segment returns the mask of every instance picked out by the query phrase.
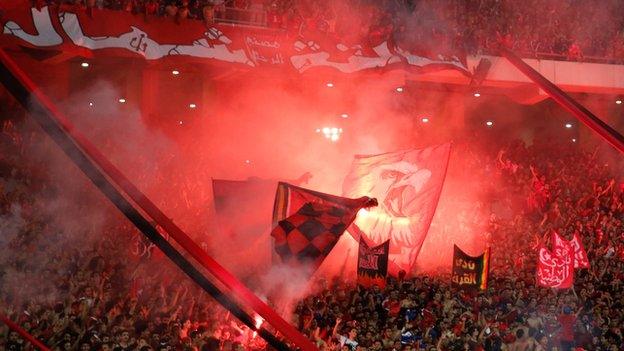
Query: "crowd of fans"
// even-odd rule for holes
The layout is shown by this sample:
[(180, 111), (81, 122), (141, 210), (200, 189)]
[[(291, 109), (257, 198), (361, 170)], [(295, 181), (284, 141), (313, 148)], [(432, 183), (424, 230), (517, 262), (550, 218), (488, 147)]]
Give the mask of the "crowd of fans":
[[(476, 294), (460, 292), (451, 287), (449, 274), (433, 276), (424, 275), (409, 279), (390, 279), (384, 289), (337, 285), (310, 296), (299, 303), (296, 310), (300, 328), (326, 350), (622, 350), (624, 317), (620, 310), (624, 303), (624, 181), (618, 168), (600, 159), (597, 150), (591, 152), (578, 147), (573, 143), (556, 142), (528, 147), (523, 142), (514, 142), (493, 155), (471, 161), (499, 187), (492, 196), (503, 202), (493, 207), (488, 233), (492, 249), (492, 276), (487, 291)], [(590, 257), (591, 268), (577, 272), (573, 289), (560, 291), (539, 287), (535, 278), (538, 246), (548, 243), (551, 231), (556, 231), (570, 240), (575, 233), (579, 234)]]
[[(323, 350), (548, 350), (622, 350), (624, 317), (624, 180), (620, 162), (606, 162), (599, 150), (588, 150), (575, 143), (550, 141), (529, 146), (518, 141), (485, 150), (467, 150), (469, 169), (494, 183), (487, 239), (492, 247), (492, 272), (488, 290), (474, 295), (453, 289), (448, 274), (390, 277), (385, 288), (366, 288), (343, 282), (321, 282), (313, 294), (296, 303), (291, 320)], [(4, 99), (0, 151), (0, 310), (54, 350), (266, 350), (264, 341), (226, 312), (163, 259), (154, 265), (158, 252), (154, 250), (149, 258), (135, 253), (137, 232), (113, 210), (98, 225), (69, 226), (57, 213), (46, 209), (67, 190), (51, 180), (45, 163), (32, 158), (32, 151), (41, 140), (41, 134), (27, 123), (15, 121), (19, 108)], [(536, 251), (554, 229), (569, 240), (575, 232), (581, 237), (592, 267), (576, 272), (574, 289), (557, 291), (540, 287), (535, 282)], [(5, 326), (0, 326), (0, 343), (6, 350), (24, 350), (30, 346)], [(72, 208), (71, 217), (91, 219), (88, 206), (79, 203)]]
[[(16, 122), (20, 107), (5, 96), (1, 103), (0, 158), (0, 298), (0, 312), (17, 322), (30, 333), (54, 350), (163, 350), (180, 349), (237, 350), (264, 349), (266, 343), (252, 331), (229, 314), (171, 264), (128, 223), (112, 211), (94, 216), (92, 207), (87, 205), (92, 199), (80, 175), (70, 176), (72, 185), (81, 189), (71, 204), (60, 204), (58, 199), (69, 196), (67, 190), (44, 164), (50, 165), (50, 160), (37, 160), (31, 155), (41, 153), (41, 148), (52, 148), (32, 124)], [(0, 328), (0, 350), (25, 350), (33, 348), (2, 324)]]
[(423, 0), (356, 0), (334, 1), (284, 0), (31, 0), (38, 4), (66, 4), (80, 6), (92, 13), (104, 8), (154, 16), (170, 17), (179, 23), (187, 19), (203, 20), (208, 25), (220, 21), (283, 29), (294, 35), (312, 36), (327, 35), (343, 43), (379, 43), (388, 39), (404, 48), (432, 55), (496, 53), (500, 42), (512, 45), (515, 50), (526, 56), (550, 57), (577, 61), (590, 60), (621, 61), (624, 56), (624, 19), (614, 14), (624, 13), (624, 5), (621, 1), (609, 0), (600, 2), (563, 0), (531, 0), (527, 3), (510, 0), (437, 1)]

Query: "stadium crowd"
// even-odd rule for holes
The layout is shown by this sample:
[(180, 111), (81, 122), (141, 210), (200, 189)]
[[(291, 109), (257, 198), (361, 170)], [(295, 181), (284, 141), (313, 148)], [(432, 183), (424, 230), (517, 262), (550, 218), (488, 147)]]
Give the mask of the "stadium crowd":
[[(576, 143), (551, 141), (527, 146), (519, 140), (507, 145), (479, 150), (464, 146), (466, 167), (498, 186), (491, 189), (494, 203), (487, 228), (489, 241), (492, 246), (492, 274), (488, 290), (475, 295), (454, 290), (448, 274), (389, 278), (385, 288), (363, 288), (347, 282), (320, 282), (317, 291), (296, 304), (291, 321), (324, 350), (606, 350), (623, 350), (624, 300), (624, 182), (621, 166), (606, 163), (598, 150), (586, 150)], [(9, 100), (3, 105), (0, 144), (0, 232), (0, 311), (55, 350), (265, 350), (268, 346), (248, 328), (233, 318), (164, 259), (154, 268), (158, 250), (138, 249), (137, 232), (114, 212), (99, 225), (69, 225), (46, 209), (67, 190), (49, 179), (49, 174), (32, 155), (41, 135), (29, 124), (15, 121), (20, 109)], [(577, 271), (574, 289), (560, 291), (537, 287), (535, 280), (536, 249), (554, 229), (568, 239), (578, 232), (589, 255), (591, 268)], [(32, 347), (2, 324), (0, 328), (0, 346), (7, 350), (26, 350)], [(87, 206), (72, 206), (72, 217), (91, 219)]]
[(328, 35), (345, 43), (377, 43), (390, 39), (404, 48), (433, 55), (491, 53), (496, 53), (500, 41), (511, 44), (515, 50), (526, 56), (537, 56), (580, 61), (584, 60), (621, 61), (624, 56), (624, 19), (611, 14), (624, 12), (624, 4), (620, 1), (583, 2), (568, 0), (531, 0), (527, 2), (491, 0), (458, 1), (452, 0), (437, 1), (393, 0), (374, 1), (368, 0), (322, 1), (292, 0), (32, 0), (37, 6), (66, 4), (86, 8), (92, 13), (104, 8), (154, 16), (170, 17), (179, 22), (188, 19), (204, 20), (208, 25), (218, 21), (239, 23), (287, 30), (294, 35), (311, 36)]

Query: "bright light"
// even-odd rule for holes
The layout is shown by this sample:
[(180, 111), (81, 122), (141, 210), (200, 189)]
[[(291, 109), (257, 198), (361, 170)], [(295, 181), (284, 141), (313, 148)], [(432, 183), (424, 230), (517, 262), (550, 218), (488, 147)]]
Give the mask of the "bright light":
[(81, 65), (81, 67), (86, 68), (90, 67), (89, 66), (89, 63), (87, 62), (82, 62)]
[(565, 127), (569, 129), (570, 128), (572, 128), (572, 124), (571, 123), (567, 123), (566, 122)]
[(189, 103), (189, 108), (193, 109), (196, 108), (196, 104), (192, 103), (190, 105)]
[(478, 92), (476, 92), (472, 95), (474, 95), (474, 97), (479, 97), (482, 95)]
[(250, 164), (252, 162), (248, 159), (246, 160), (245, 161), (246, 164)]
[(428, 123), (429, 121), (429, 119), (425, 117), (420, 120), (424, 123)]
[(486, 125), (489, 127), (493, 125), (493, 121), (486, 121)]
[(403, 92), (404, 88), (403, 90), (403, 87), (397, 87), (396, 90), (396, 92), (400, 92), (399, 93)]
[(334, 84), (332, 82), (328, 82), (327, 84), (326, 82), (326, 86), (330, 88), (334, 87)]
[(619, 105), (620, 104), (622, 104), (622, 100), (619, 100), (619, 99), (614, 102)]
[(126, 99), (124, 98), (119, 98), (119, 103), (125, 103), (126, 101)]
[(93, 102), (89, 102), (89, 106), (92, 107), (94, 105)]
[(178, 124), (181, 125), (183, 125), (183, 121), (181, 120), (179, 120)]
[(340, 115), (342, 116), (340, 117), (344, 118), (348, 118), (350, 116), (348, 114), (344, 113)]
[(172, 70), (172, 74), (174, 75), (178, 75), (181, 73), (177, 70)]
[(365, 208), (362, 208), (358, 211), (357, 216), (364, 217), (365, 217), (369, 215), (369, 211)]
[(572, 138), (572, 142), (576, 142), (578, 140), (576, 138)]
[(334, 142), (339, 140), (340, 136), (343, 132), (343, 128), (333, 127), (324, 127), (321, 129), (316, 129), (317, 133), (322, 132), (325, 138), (329, 139)]

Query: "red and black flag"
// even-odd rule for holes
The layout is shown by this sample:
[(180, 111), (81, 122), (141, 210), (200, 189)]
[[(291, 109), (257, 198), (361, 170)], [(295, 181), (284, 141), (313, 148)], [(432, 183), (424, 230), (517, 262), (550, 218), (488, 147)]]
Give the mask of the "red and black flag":
[[(320, 192), (308, 189), (284, 182), (279, 181), (275, 197), (273, 211), (273, 228), (277, 225), (279, 221), (283, 220), (294, 214), (307, 203), (314, 203), (330, 205), (347, 208), (364, 208), (373, 206), (377, 206), (377, 201), (368, 197), (351, 198), (343, 197)], [(374, 204), (363, 206), (361, 205), (364, 198), (374, 202)]]
[[(339, 238), (354, 220), (360, 209), (378, 205), (376, 200), (366, 197), (355, 199), (344, 198), (309, 190), (284, 183), (279, 183), (274, 210), (274, 219), (278, 221), (271, 234), (275, 240), (275, 250), (284, 262), (297, 262), (302, 263), (311, 262), (316, 269), (327, 255), (333, 248)], [(304, 199), (304, 203), (293, 213), (291, 209), (293, 204)], [(288, 215), (283, 220), (279, 217)], [(290, 195), (296, 196), (294, 200)]]
[(487, 286), (489, 271), (490, 248), (488, 247), (482, 255), (474, 257), (469, 255), (464, 252), (456, 245), (454, 245), (454, 252), (452, 272), (452, 284), (460, 289), (473, 291), (484, 290), (488, 287)]
[(388, 263), (390, 240), (386, 241), (380, 245), (370, 248), (363, 238), (360, 238), (358, 254), (357, 278), (358, 284), (368, 287), (376, 285), (384, 289), (388, 270)]

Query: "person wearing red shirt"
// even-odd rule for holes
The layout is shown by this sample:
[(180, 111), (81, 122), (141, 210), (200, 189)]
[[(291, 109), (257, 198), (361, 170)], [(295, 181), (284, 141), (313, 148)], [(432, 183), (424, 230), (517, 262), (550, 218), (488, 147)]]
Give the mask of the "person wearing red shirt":
[(562, 351), (573, 351), (575, 344), (574, 332), (574, 328), (576, 321), (577, 317), (582, 310), (582, 308), (575, 314), (573, 314), (572, 308), (568, 306), (564, 306), (562, 312), (564, 312), (557, 317), (558, 322), (561, 326), (560, 333), (560, 342)]

